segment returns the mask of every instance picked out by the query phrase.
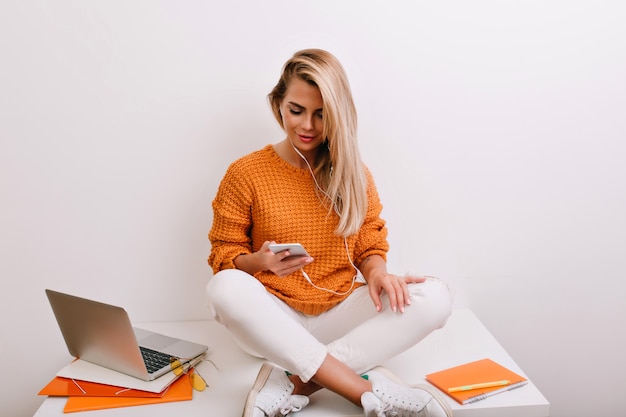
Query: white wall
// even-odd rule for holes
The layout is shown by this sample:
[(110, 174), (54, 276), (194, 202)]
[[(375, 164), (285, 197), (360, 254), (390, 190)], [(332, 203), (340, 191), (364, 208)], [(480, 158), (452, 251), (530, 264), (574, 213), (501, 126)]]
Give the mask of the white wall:
[(626, 7), (620, 1), (487, 1), (414, 2), (345, 0), (236, 2), (210, 1), (43, 1), (5, 0), (0, 7), (0, 276), (2, 280), (0, 355), (5, 359), (0, 394), (3, 415), (31, 416), (41, 401), (35, 394), (69, 358), (43, 291), (49, 287), (126, 306), (135, 321), (207, 318), (203, 289), (209, 273), (205, 260), (210, 248), (206, 236), (211, 223), (211, 201), (227, 164), (237, 157), (281, 138), (264, 98), (277, 79), (281, 65), (295, 50), (305, 47), (324, 47), (339, 56), (349, 73), (360, 114), (362, 155), (376, 176), (390, 230), (392, 270), (434, 274), (447, 278), (457, 292), (457, 306), (471, 307), (549, 399), (553, 417), (616, 415), (626, 404), (623, 389), (626, 307), (623, 301), (626, 239), (626, 144)]

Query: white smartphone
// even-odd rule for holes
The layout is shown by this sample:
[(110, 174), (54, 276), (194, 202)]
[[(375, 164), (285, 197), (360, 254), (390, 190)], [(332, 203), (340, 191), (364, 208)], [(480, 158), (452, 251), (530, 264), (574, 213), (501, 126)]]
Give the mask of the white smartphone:
[(289, 250), (290, 256), (310, 256), (301, 244), (297, 243), (286, 243), (284, 244), (269, 244), (269, 248), (272, 252), (277, 253), (287, 250)]

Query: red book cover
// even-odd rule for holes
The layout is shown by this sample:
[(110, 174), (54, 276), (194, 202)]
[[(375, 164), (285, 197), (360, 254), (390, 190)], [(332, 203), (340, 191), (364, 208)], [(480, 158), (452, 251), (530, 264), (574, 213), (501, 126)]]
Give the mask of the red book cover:
[(165, 394), (165, 390), (159, 393), (139, 390), (87, 381), (77, 380), (57, 376), (44, 387), (38, 394), (50, 396), (75, 396), (98, 397), (137, 397), (160, 398)]
[(97, 397), (75, 396), (68, 397), (64, 410), (65, 413), (94, 410), (154, 404), (169, 402), (191, 400), (193, 396), (193, 389), (190, 381), (188, 377), (182, 377), (177, 380), (166, 389), (162, 397)]

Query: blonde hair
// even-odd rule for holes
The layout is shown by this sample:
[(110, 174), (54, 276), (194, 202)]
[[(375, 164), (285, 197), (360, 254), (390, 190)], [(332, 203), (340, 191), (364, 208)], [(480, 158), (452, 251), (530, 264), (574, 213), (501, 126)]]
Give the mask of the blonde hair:
[(280, 111), (280, 107), (285, 96), (290, 81), (296, 77), (318, 87), (323, 101), (323, 131), (327, 146), (320, 146), (317, 158), (312, 167), (313, 174), (324, 189), (324, 194), (330, 201), (330, 210), (335, 209), (340, 219), (335, 232), (339, 235), (346, 237), (357, 233), (362, 225), (367, 211), (367, 180), (364, 167), (360, 157), (357, 140), (357, 115), (346, 73), (337, 58), (328, 52), (320, 49), (306, 49), (295, 53), (284, 65), (280, 79), (268, 96), (269, 102), (273, 113), (280, 126), (284, 128)]

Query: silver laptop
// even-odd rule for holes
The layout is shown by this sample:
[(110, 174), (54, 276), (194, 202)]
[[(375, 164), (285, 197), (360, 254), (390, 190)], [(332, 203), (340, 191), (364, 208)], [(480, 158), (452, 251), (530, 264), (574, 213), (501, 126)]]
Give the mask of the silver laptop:
[(122, 308), (46, 289), (46, 293), (70, 354), (81, 359), (147, 381), (153, 380), (170, 371), (172, 358), (189, 360), (197, 359), (208, 350), (207, 346), (132, 327), (127, 312)]

